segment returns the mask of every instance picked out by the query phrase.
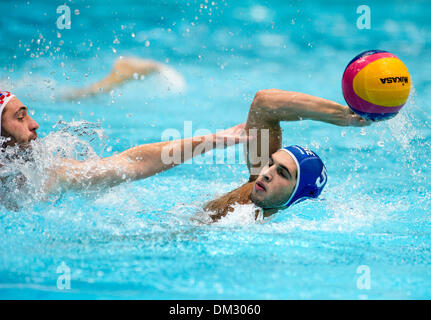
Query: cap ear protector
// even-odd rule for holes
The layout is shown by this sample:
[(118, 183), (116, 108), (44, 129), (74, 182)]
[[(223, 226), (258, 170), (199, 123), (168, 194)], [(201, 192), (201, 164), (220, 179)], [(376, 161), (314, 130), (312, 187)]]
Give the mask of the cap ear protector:
[(281, 148), (280, 150), (288, 153), (292, 158), (296, 164), (297, 168), (297, 179), (294, 191), (293, 192), (290, 197), (284, 205), (285, 208), (310, 198), (316, 198), (319, 196), (327, 182), (327, 173), (326, 168), (319, 156), (308, 148), (295, 145)]

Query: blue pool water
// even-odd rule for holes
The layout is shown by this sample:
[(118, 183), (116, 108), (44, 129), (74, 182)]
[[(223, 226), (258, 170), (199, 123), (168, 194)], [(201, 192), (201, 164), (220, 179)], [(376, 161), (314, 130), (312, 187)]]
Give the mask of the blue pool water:
[[(135, 299), (431, 299), (431, 199), (430, 158), (431, 44), (430, 5), (428, 1), (371, 1), (371, 30), (359, 30), (356, 26), (358, 1), (145, 1), (133, 0), (67, 1), (71, 11), (71, 30), (56, 28), (58, 1), (1, 1), (0, 10), (8, 13), (8, 19), (0, 19), (0, 89), (10, 89), (29, 107), (40, 126), (38, 167), (29, 174), (31, 186), (27, 194), (11, 194), (20, 205), (18, 212), (0, 208), (0, 299), (102, 299), (106, 298)], [(410, 71), (414, 88), (409, 101), (396, 118), (364, 128), (339, 127), (307, 121), (282, 124), (284, 144), (302, 144), (310, 146), (324, 159), (329, 173), (328, 184), (320, 201), (309, 201), (282, 212), (266, 223), (253, 222), (249, 207), (240, 208), (215, 225), (202, 225), (191, 219), (199, 212), (205, 202), (239, 186), (249, 178), (243, 162), (229, 165), (189, 163), (145, 180), (124, 184), (108, 190), (88, 190), (46, 196), (37, 188), (54, 150), (62, 149), (64, 153), (76, 158), (107, 156), (135, 145), (160, 141), (163, 130), (172, 128), (183, 132), (184, 121), (192, 121), (193, 131), (204, 128), (214, 131), (244, 122), (253, 96), (259, 89), (272, 88), (305, 92), (344, 103), (341, 90), (341, 77), (347, 63), (357, 54), (367, 49), (380, 49), (392, 52), (402, 59)], [(99, 97), (73, 102), (58, 99), (64, 90), (90, 84), (106, 75), (117, 57), (130, 55), (158, 60), (177, 70), (184, 78), (165, 79), (159, 75), (132, 82)], [(60, 290), (57, 283), (65, 264), (70, 271), (70, 289)], [(369, 290), (359, 284), (364, 275), (359, 266), (366, 266), (370, 277)], [(214, 154), (207, 154), (202, 160), (211, 160)]]

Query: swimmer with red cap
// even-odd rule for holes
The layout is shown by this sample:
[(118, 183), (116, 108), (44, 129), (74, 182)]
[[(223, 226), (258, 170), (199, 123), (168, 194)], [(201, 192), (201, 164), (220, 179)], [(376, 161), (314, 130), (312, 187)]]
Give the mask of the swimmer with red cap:
[[(73, 159), (61, 159), (55, 167), (48, 170), (49, 177), (45, 186), (46, 192), (54, 190), (80, 189), (95, 185), (101, 185), (109, 187), (119, 184), (125, 181), (143, 179), (169, 169), (195, 156), (200, 155), (215, 148), (224, 147), (245, 142), (248, 138), (244, 134), (244, 123), (213, 134), (177, 140), (146, 144), (134, 147), (109, 157), (80, 161)], [(0, 152), (4, 151), (10, 147), (19, 146), (21, 150), (28, 148), (32, 141), (37, 139), (38, 124), (29, 114), (28, 109), (16, 96), (7, 91), (0, 91), (0, 97), (1, 135), (3, 139)], [(181, 150), (181, 158), (176, 162), (165, 162), (161, 154), (167, 150)], [(0, 166), (5, 164), (0, 162)]]

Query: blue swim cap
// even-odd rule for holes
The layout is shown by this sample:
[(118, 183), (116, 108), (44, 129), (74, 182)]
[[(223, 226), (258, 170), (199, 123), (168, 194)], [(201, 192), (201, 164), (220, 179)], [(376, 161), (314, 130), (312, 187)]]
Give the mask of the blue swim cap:
[(284, 205), (286, 208), (292, 205), (300, 202), (308, 198), (316, 198), (319, 196), (327, 182), (327, 173), (326, 168), (319, 156), (309, 149), (305, 147), (302, 147), (297, 145), (293, 145), (280, 149), (290, 154), (297, 166), (297, 179), (295, 188), (289, 200)]

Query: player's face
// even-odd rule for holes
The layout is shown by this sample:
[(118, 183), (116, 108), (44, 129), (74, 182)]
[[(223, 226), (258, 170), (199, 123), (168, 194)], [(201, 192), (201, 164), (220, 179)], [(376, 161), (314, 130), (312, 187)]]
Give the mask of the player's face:
[(35, 120), (32, 119), (28, 113), (27, 107), (22, 104), (15, 96), (8, 103), (3, 111), (2, 116), (2, 122), (1, 135), (4, 137), (11, 138), (7, 145), (13, 145), (17, 144), (25, 146), (27, 144), (32, 140), (34, 140), (38, 137), (36, 131), (39, 127)]
[(283, 151), (279, 151), (272, 154), (268, 163), (261, 171), (254, 184), (251, 194), (251, 199), (256, 205), (265, 209), (278, 208), (284, 205), (290, 197), (295, 188), (297, 177), (297, 170), (296, 163), (288, 153)]

